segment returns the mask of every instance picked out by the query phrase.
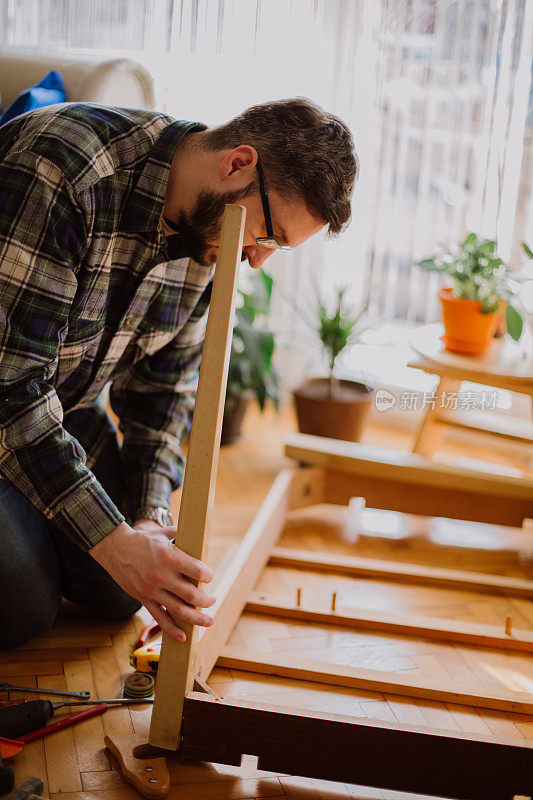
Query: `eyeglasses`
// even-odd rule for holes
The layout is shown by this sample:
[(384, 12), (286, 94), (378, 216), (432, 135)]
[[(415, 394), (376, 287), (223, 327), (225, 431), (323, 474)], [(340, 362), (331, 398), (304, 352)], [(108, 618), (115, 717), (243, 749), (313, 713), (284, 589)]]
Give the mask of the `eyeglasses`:
[(271, 249), (282, 250), (288, 250), (293, 249), (289, 246), (283, 245), (279, 238), (274, 235), (271, 212), (268, 197), (268, 190), (264, 173), (258, 160), (256, 166), (259, 178), (259, 185), (260, 193), (267, 233), (266, 237), (256, 237), (257, 244)]

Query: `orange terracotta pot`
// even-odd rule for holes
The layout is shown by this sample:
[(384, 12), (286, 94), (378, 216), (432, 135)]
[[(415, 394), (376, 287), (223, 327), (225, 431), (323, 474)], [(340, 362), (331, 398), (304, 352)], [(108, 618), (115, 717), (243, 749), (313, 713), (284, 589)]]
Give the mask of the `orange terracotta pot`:
[(492, 343), (501, 315), (501, 310), (487, 314), (481, 312), (481, 302), (454, 297), (451, 288), (440, 289), (439, 295), (445, 332), (442, 339), (447, 349), (456, 352), (476, 355), (481, 353)]

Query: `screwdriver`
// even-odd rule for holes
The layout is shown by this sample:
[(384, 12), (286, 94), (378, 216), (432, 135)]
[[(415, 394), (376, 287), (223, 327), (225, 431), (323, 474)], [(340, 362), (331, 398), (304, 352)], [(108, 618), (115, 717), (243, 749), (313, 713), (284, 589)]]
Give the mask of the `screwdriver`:
[(17, 705), (4, 708), (0, 708), (0, 737), (15, 739), (25, 734), (46, 726), (49, 720), (57, 709), (67, 706), (92, 705), (98, 705), (104, 703), (108, 705), (118, 705), (136, 703), (146, 703), (152, 701), (145, 699), (116, 698), (108, 700), (83, 700), (52, 703), (46, 700), (38, 700), (21, 703)]

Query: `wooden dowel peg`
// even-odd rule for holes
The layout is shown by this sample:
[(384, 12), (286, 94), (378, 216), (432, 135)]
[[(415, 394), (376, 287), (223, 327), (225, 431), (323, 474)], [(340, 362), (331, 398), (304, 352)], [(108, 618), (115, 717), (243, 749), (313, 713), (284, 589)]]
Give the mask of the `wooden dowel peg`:
[(524, 533), (528, 533), (533, 534), (533, 518), (524, 518), (522, 524), (522, 528), (524, 532)]
[(297, 607), (299, 607), (301, 606), (301, 602), (302, 590), (299, 586), (297, 589), (296, 600)]
[(337, 593), (335, 592), (332, 593), (331, 606), (331, 611), (335, 613), (336, 607)]
[(505, 630), (505, 631), (507, 635), (511, 635), (512, 633), (512, 615), (507, 615), (506, 619)]

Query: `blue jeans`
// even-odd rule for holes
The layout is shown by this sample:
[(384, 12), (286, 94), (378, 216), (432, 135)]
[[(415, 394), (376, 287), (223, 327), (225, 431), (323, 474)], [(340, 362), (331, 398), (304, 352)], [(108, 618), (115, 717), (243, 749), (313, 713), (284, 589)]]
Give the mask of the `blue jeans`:
[[(46, 519), (19, 491), (0, 478), (0, 650), (13, 648), (52, 628), (63, 597), (89, 610), (98, 618), (114, 620), (126, 619), (141, 607), (139, 602), (124, 591), (98, 563), (72, 540)], [(92, 470), (118, 507), (122, 509), (125, 490), (122, 475), (120, 450), (114, 431), (110, 428), (105, 445)]]

